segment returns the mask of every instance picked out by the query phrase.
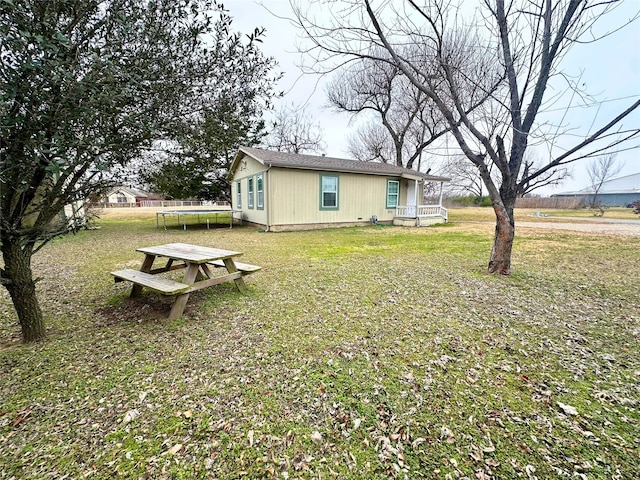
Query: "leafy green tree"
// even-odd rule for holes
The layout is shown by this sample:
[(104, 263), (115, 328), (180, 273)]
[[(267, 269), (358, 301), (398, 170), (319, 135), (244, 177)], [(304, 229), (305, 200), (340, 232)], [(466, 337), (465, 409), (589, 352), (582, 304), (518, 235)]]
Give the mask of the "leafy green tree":
[(170, 143), (173, 147), (167, 150), (163, 160), (147, 159), (141, 169), (140, 176), (153, 190), (172, 198), (198, 198), (207, 200), (228, 199), (230, 194), (226, 174), (240, 145), (251, 146), (256, 145), (264, 135), (265, 124), (262, 116), (264, 111), (272, 108), (272, 99), (279, 95), (273, 89), (275, 82), (281, 77), (276, 73), (272, 73), (276, 64), (274, 60), (263, 55), (258, 47), (265, 29), (256, 28), (251, 34), (244, 37), (229, 33), (230, 20), (227, 16), (228, 22), (216, 30), (215, 41), (212, 51), (219, 65), (215, 72), (215, 88), (193, 100), (191, 114), (182, 118)]
[[(256, 145), (264, 134), (265, 124), (261, 117), (263, 109), (267, 108), (271, 93), (263, 88), (269, 82), (252, 75), (239, 84), (236, 92), (226, 92), (196, 118), (191, 119), (191, 123), (183, 126), (181, 138), (163, 162), (147, 161), (139, 175), (149, 186), (151, 190), (164, 194), (167, 198), (198, 198), (208, 200), (229, 199), (230, 193), (226, 175), (239, 146), (243, 145), (250, 146)], [(256, 62), (261, 62), (265, 79), (271, 64), (258, 57)], [(236, 56), (239, 62), (248, 60), (246, 55)], [(251, 70), (244, 69), (240, 74)]]
[(4, 263), (0, 269), (0, 282), (7, 288), (16, 310), (24, 342), (34, 341), (45, 337), (45, 326), (31, 267), (32, 256), (52, 238), (74, 229), (76, 224), (61, 220), (60, 212), (70, 203), (81, 202), (111, 186), (113, 182), (112, 170), (136, 158), (157, 139), (172, 139), (185, 134), (185, 125), (202, 114), (194, 105), (208, 106), (226, 90), (234, 73), (224, 69), (240, 49), (226, 47), (244, 44), (253, 49), (259, 30), (246, 38), (230, 33), (231, 19), (220, 3), (209, 0), (0, 0), (0, 135), (0, 246)]

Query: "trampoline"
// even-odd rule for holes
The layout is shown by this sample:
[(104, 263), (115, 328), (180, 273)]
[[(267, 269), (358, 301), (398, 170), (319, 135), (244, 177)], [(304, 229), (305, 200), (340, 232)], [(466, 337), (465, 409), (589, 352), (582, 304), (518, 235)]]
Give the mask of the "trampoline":
[(200, 224), (200, 217), (204, 216), (206, 219), (207, 230), (210, 228), (210, 216), (215, 214), (215, 222), (217, 225), (218, 215), (223, 214), (229, 215), (229, 225), (231, 229), (233, 225), (233, 215), (239, 210), (223, 209), (199, 209), (195, 210), (164, 210), (156, 212), (156, 228), (159, 228), (159, 217), (162, 216), (163, 220), (163, 227), (165, 231), (167, 229), (166, 220), (166, 216), (177, 216), (178, 224), (182, 223), (184, 231), (187, 227), (186, 217), (191, 216), (197, 216), (197, 223)]

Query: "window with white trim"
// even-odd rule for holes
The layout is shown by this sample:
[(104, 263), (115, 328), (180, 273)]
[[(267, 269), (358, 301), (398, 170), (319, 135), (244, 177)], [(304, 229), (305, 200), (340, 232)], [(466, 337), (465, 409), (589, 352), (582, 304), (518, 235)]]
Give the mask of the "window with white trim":
[(320, 182), (321, 191), (320, 200), (320, 209), (325, 210), (327, 209), (338, 210), (338, 195), (339, 177), (336, 175), (320, 175)]
[(398, 206), (399, 202), (400, 182), (396, 180), (387, 180), (386, 208), (395, 208)]
[(264, 175), (261, 173), (256, 175), (256, 186), (257, 196), (256, 200), (258, 209), (264, 209)]
[(242, 196), (241, 181), (237, 181), (236, 184), (236, 193), (237, 197), (236, 202), (236, 208), (242, 208)]
[(248, 178), (248, 208), (253, 209), (254, 207), (254, 181), (253, 177), (249, 177), (251, 178)]

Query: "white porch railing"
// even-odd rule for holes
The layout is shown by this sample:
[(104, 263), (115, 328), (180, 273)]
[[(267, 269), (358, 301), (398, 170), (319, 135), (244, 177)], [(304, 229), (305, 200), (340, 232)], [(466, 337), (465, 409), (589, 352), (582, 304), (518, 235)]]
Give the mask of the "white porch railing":
[(434, 217), (438, 216), (443, 218), (446, 221), (448, 221), (448, 212), (446, 208), (440, 205), (421, 205), (415, 206), (396, 206), (396, 217), (409, 218)]

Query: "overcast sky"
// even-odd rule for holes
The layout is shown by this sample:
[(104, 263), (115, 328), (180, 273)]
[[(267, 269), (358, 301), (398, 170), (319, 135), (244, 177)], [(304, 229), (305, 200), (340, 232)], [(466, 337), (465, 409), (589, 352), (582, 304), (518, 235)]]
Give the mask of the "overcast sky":
[[(328, 156), (348, 158), (347, 147), (347, 137), (356, 128), (348, 115), (334, 113), (327, 109), (325, 90), (328, 78), (302, 74), (300, 70), (301, 56), (296, 47), (302, 41), (300, 32), (286, 18), (292, 16), (289, 0), (227, 0), (223, 3), (234, 19), (234, 30), (250, 33), (256, 27), (266, 27), (266, 33), (261, 49), (266, 54), (275, 58), (284, 74), (279, 86), (286, 94), (281, 102), (290, 105), (307, 104), (309, 111), (322, 128)], [(566, 115), (565, 121), (586, 131), (592, 126), (602, 125), (640, 97), (640, 20), (630, 26), (594, 44), (574, 46), (563, 62), (564, 70), (573, 76), (581, 74), (590, 94), (596, 94), (601, 103), (590, 108), (573, 108), (567, 111), (552, 112), (548, 115)], [(609, 31), (633, 16), (640, 8), (640, 0), (625, 0), (619, 8), (608, 17), (608, 22), (600, 24), (601, 32)], [(554, 190), (548, 189), (540, 193), (576, 190), (586, 187), (590, 183), (585, 170), (588, 160), (574, 163), (572, 177)], [(630, 151), (619, 153), (618, 160), (625, 165), (619, 176), (640, 172), (640, 146)], [(625, 121), (625, 126), (640, 125), (640, 112), (637, 111)], [(567, 145), (576, 139), (566, 138)]]

